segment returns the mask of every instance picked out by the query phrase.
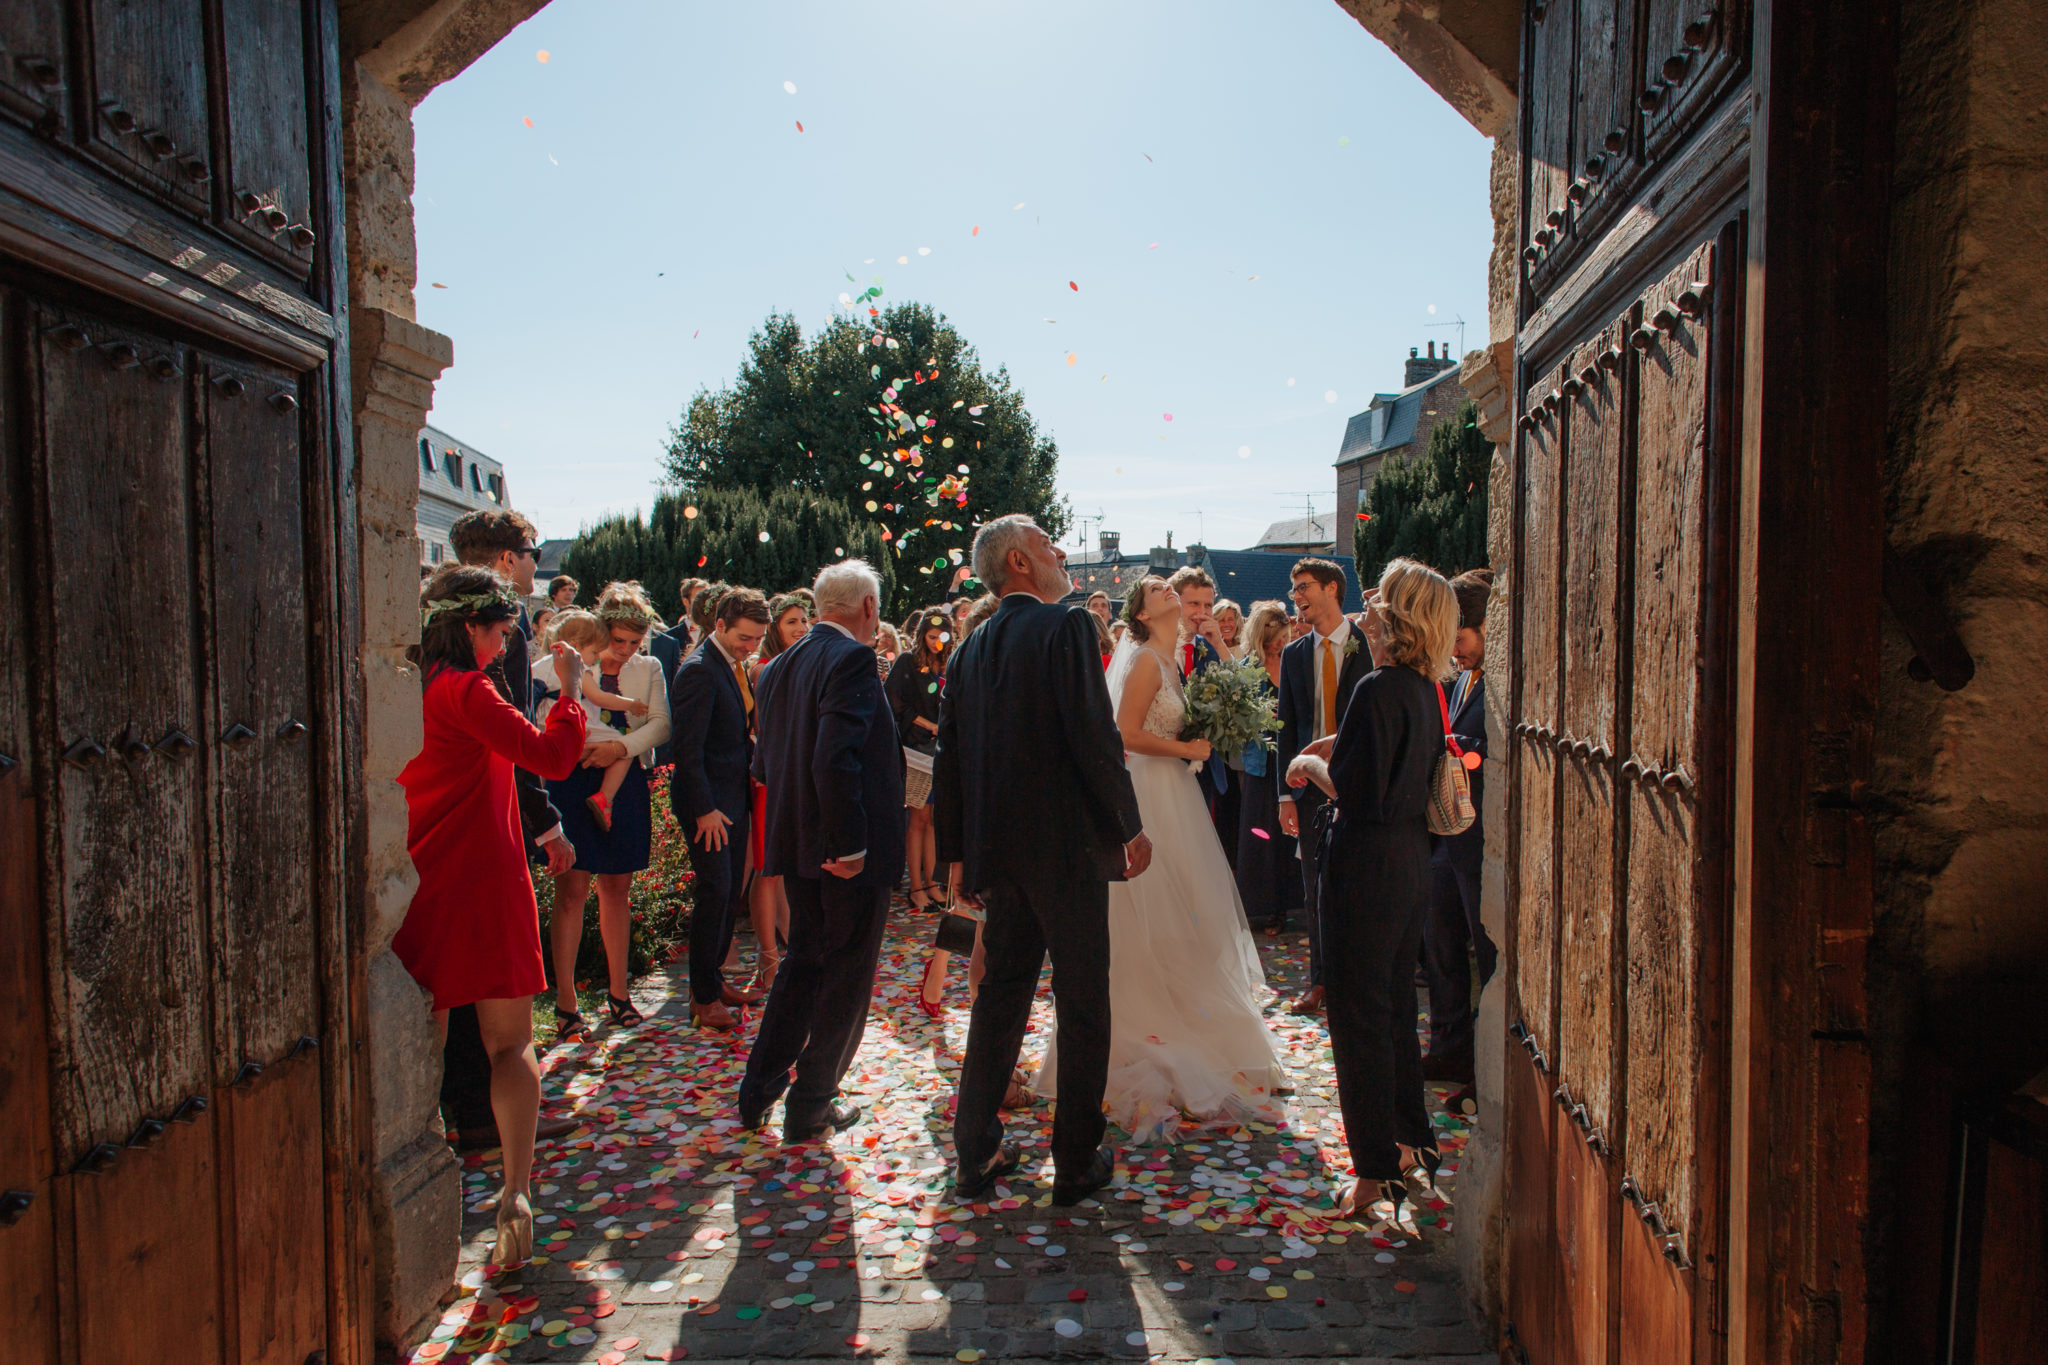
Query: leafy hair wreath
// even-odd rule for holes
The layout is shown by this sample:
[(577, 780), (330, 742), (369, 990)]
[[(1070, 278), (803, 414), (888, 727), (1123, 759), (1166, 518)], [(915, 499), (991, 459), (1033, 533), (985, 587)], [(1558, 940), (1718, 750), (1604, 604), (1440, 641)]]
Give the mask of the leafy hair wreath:
[(614, 602), (598, 609), (595, 614), (598, 621), (607, 626), (618, 624), (637, 630), (644, 631), (656, 624), (656, 618), (629, 603)]
[(509, 588), (503, 586), (476, 593), (437, 599), (422, 604), (422, 626), (428, 625), (443, 615), (453, 614), (466, 616), (476, 614), (494, 606), (509, 607), (516, 613), (519, 602)]

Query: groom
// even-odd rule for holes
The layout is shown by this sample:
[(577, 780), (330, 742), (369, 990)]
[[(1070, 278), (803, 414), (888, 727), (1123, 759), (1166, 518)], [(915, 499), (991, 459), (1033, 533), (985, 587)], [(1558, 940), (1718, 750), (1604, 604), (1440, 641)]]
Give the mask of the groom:
[(975, 1002), (956, 1103), (956, 1198), (975, 1203), (1022, 1164), (1020, 1149), (1004, 1140), (999, 1108), (1011, 1078), (1048, 948), (1051, 954), (1060, 1057), (1053, 1138), (1054, 1204), (1074, 1204), (1107, 1184), (1114, 1176), (1114, 1150), (1103, 1145), (1103, 1105), (1110, 1041), (1108, 882), (1142, 874), (1152, 857), (1105, 685), (1096, 630), (1082, 609), (1055, 606), (1070, 588), (1062, 553), (1029, 517), (1014, 514), (986, 523), (976, 535), (972, 553), (974, 575), (1002, 596), (999, 610), (968, 637), (950, 664), (939, 717), (933, 792), (937, 858), (951, 864), (955, 900), (987, 909), (983, 938), (986, 972)]

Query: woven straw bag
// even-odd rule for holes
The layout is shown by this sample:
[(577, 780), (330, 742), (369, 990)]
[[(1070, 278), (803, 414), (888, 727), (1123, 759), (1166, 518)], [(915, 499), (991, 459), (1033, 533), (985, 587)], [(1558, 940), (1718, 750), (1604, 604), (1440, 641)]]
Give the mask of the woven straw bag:
[(1437, 756), (1430, 776), (1430, 800), (1427, 816), (1427, 828), (1434, 834), (1448, 836), (1462, 833), (1474, 823), (1477, 813), (1471, 797), (1470, 781), (1461, 746), (1450, 732), (1447, 700), (1442, 685), (1436, 685), (1444, 730), (1444, 752)]

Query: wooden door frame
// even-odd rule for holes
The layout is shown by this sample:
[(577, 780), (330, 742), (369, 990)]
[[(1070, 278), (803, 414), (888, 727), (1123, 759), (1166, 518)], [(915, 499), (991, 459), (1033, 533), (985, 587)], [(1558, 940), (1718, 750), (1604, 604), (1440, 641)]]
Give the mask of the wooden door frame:
[(1874, 774), (1882, 542), (1881, 461), (1886, 441), (1887, 263), (1897, 19), (1894, 0), (1755, 0), (1752, 80), (1757, 114), (1751, 152), (1735, 608), (1734, 856), (1727, 1358), (1736, 1365), (1767, 1361), (1855, 1361), (1863, 1359), (1870, 1088), (1864, 962), (1874, 915), (1874, 849), (1858, 800)]

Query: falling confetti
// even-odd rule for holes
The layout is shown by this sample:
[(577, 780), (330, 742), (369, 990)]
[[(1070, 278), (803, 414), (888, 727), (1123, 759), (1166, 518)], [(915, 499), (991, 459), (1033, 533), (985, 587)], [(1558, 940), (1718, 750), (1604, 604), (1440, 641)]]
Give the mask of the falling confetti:
[(1239, 458), (1244, 459), (1249, 458), (1251, 454), (1251, 448), (1247, 445), (1241, 445), (1238, 449), (1237, 453)]
[(1427, 312), (1432, 315), (1436, 314), (1438, 310), (1436, 305), (1432, 304), (1427, 305)]
[(1158, 249), (1159, 243), (1157, 242), (1153, 242), (1148, 246), (1147, 250), (1154, 250)]
[(1021, 210), (1025, 205), (1025, 201), (1020, 201), (1013, 206), (1013, 211)]
[(522, 117), (522, 122), (524, 126), (530, 129), (535, 126), (533, 118), (529, 117)]
[(795, 124), (797, 131), (801, 133), (804, 129), (802, 123), (796, 120)]
[(918, 254), (921, 256), (930, 256), (932, 248), (925, 246), (918, 248)]
[(1324, 396), (1326, 403), (1335, 403), (1339, 397), (1335, 390), (1327, 390)]
[(797, 93), (797, 88), (793, 81), (783, 81), (783, 88), (787, 94), (794, 95)]
[(971, 231), (971, 236), (978, 236), (979, 232), (979, 225), (975, 225)]
[(1164, 421), (1170, 422), (1174, 420), (1174, 415), (1170, 412), (1162, 414)]
[(431, 286), (432, 288), (445, 290), (449, 287), (446, 284), (439, 282), (433, 282)]
[(1350, 145), (1350, 139), (1347, 134), (1346, 136), (1340, 136), (1338, 140), (1338, 146), (1343, 147)]
[(770, 533), (766, 530), (762, 530), (758, 535), (757, 539), (761, 542), (766, 542), (770, 541), (771, 537)]
[(1066, 357), (1066, 365), (1070, 367), (1075, 366), (1078, 360), (1077, 353), (1069, 353)]
[(1078, 292), (1078, 283), (1070, 280), (1069, 287), (1071, 291)]
[(544, 64), (549, 62), (551, 54), (547, 49), (537, 50), (536, 57), (537, 62)]
[(1286, 380), (1286, 386), (1290, 388), (1296, 386), (1296, 379), (1291, 377)]
[(686, 519), (696, 519), (699, 515), (699, 510), (695, 505), (691, 505), (684, 508), (683, 514)]

